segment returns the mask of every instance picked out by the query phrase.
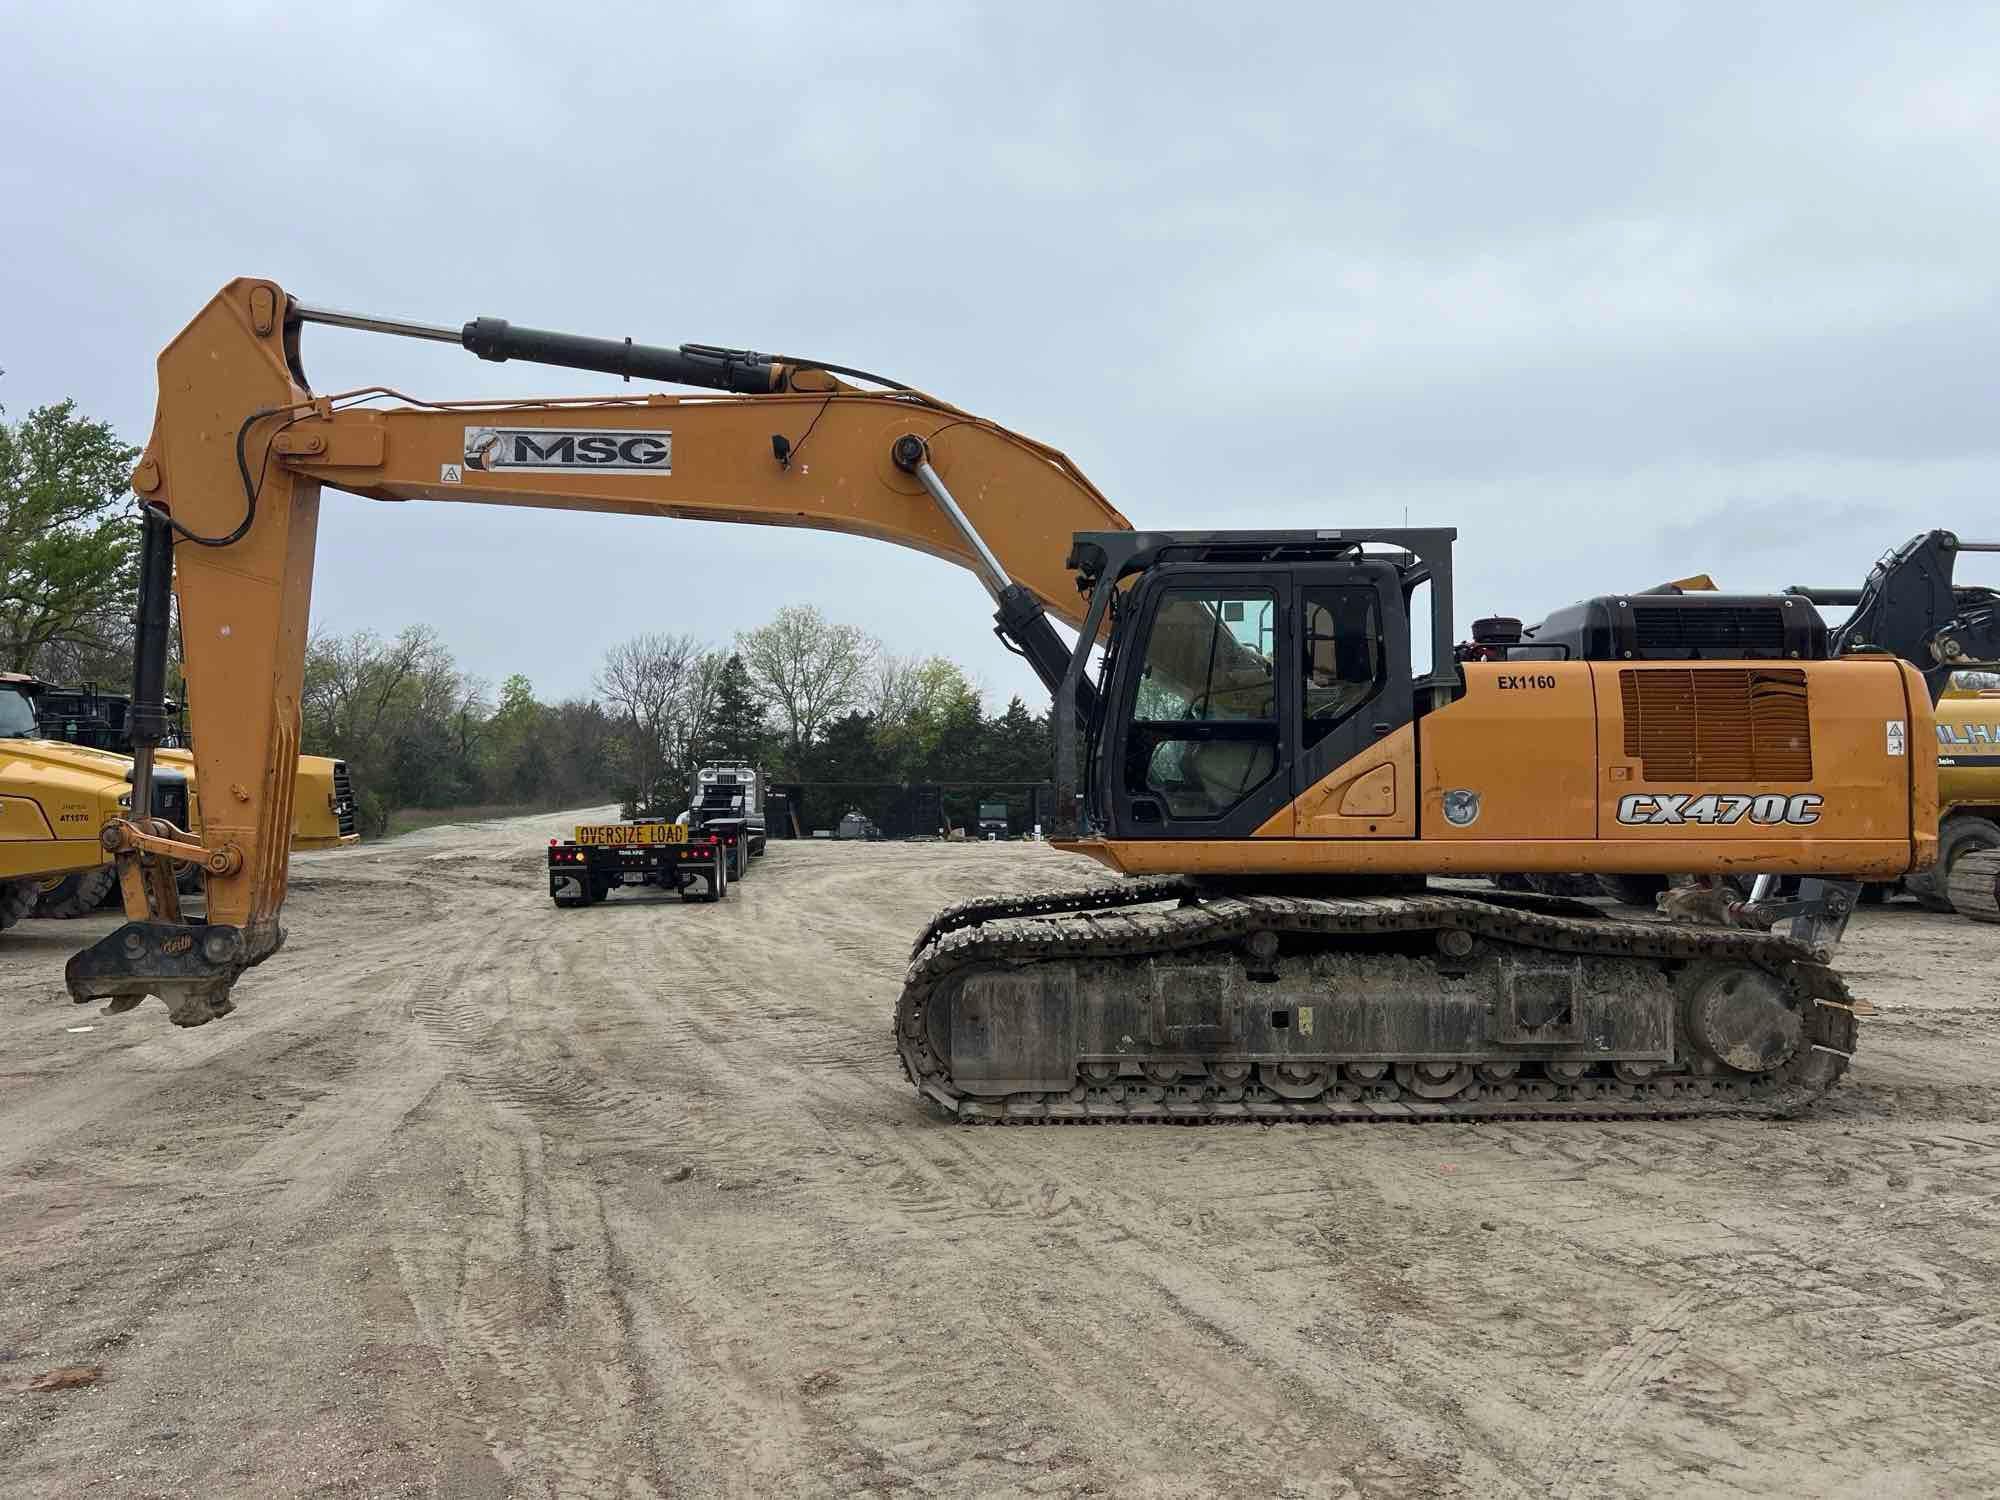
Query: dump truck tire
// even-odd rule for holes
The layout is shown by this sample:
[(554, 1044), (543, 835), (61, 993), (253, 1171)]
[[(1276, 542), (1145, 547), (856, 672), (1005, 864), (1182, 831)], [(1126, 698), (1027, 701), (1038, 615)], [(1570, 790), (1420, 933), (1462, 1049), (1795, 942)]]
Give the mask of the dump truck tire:
[(103, 905), (106, 895), (117, 887), (117, 873), (114, 866), (101, 866), (94, 869), (65, 875), (39, 889), (34, 914), (41, 917), (60, 919), (72, 919), (89, 915)]
[(1961, 915), (1976, 921), (2000, 924), (2000, 851), (1984, 850), (1964, 854), (1951, 870), (1948, 891), (1955, 910)]
[(0, 931), (12, 927), (34, 910), (40, 895), (38, 882), (33, 879), (19, 879), (0, 884)]
[(1928, 910), (1943, 913), (1963, 910), (1953, 901), (1949, 889), (1951, 878), (1959, 862), (1966, 856), (2000, 849), (2000, 824), (1976, 815), (1956, 814), (1945, 818), (1940, 825), (1937, 861), (1931, 869), (1906, 878), (1904, 887)]

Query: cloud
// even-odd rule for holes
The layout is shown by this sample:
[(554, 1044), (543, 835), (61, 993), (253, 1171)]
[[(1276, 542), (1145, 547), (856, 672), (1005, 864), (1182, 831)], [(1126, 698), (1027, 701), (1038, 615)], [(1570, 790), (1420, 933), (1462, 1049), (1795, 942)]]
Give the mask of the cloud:
[[(2000, 187), (1993, 176), (2000, 14), (1969, 4), (1874, 12), (1812, 5), (1291, 8), (751, 4), (686, 8), (469, 4), (316, 10), (220, 1), (164, 7), (30, 7), (11, 17), (0, 65), (0, 215), (11, 279), (0, 317), (0, 399), (13, 411), (70, 394), (136, 438), (150, 425), (154, 354), (221, 282), (270, 274), (312, 300), (451, 324), (483, 313), (583, 333), (796, 349), (896, 375), (1066, 450), (1142, 526), (1457, 524), (1462, 613), (1524, 613), (1706, 567), (1742, 588), (1859, 578), (1877, 552), (1932, 524), (1988, 533), (2000, 469), (1991, 350), (2000, 345)], [(328, 499), (314, 614), (327, 627), (394, 629), (422, 613), (483, 676), (527, 671), (542, 692), (583, 691), (605, 646), (644, 629), (691, 629), (719, 640), (803, 600), (907, 650), (948, 650), (1000, 694), (1038, 690), (992, 640), (984, 596), (955, 568), (863, 542), (764, 529)], [(477, 362), (454, 350), (313, 330), (306, 367), (322, 390), (383, 381), (439, 398), (614, 389), (615, 381)], [(587, 584), (591, 607), (554, 618), (544, 600)]]

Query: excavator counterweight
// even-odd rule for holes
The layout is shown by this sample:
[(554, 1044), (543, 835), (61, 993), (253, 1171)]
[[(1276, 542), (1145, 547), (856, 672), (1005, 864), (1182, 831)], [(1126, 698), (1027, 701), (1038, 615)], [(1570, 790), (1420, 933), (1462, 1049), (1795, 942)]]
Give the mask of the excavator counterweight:
[[(1811, 882), (1786, 936), (1619, 922), (1578, 904), (1430, 887), (1431, 877), (1501, 872), (1762, 869), (1844, 877), (1901, 875), (1935, 846), (1935, 766), (1900, 747), (1933, 732), (1923, 678), (1892, 659), (1512, 662), (1454, 660), (1450, 529), (1136, 531), (1061, 452), (918, 391), (842, 366), (700, 345), (659, 348), (474, 321), (458, 329), (339, 314), (296, 302), (270, 281), (229, 284), (161, 357), (160, 414), (135, 480), (153, 538), (171, 530), (203, 805), (209, 922), (186, 924), (145, 873), (179, 845), (173, 829), (116, 821), (105, 832), (123, 867), (128, 926), (71, 962), (71, 994), (127, 1006), (152, 992), (189, 1025), (225, 1012), (242, 973), (277, 950), (317, 508), (322, 485), (374, 500), (523, 505), (836, 530), (916, 548), (972, 570), (996, 604), (996, 630), (1053, 691), (1060, 845), (1136, 879), (952, 908), (921, 936), (894, 1022), (898, 1056), (922, 1096), (961, 1120), (1783, 1113), (1830, 1087), (1853, 1050), (1854, 1010), (1827, 962), (1853, 887)], [(476, 354), (698, 385), (710, 393), (474, 402), (416, 402), (383, 388), (317, 396), (304, 378), (301, 331), (316, 321), (457, 343)]]

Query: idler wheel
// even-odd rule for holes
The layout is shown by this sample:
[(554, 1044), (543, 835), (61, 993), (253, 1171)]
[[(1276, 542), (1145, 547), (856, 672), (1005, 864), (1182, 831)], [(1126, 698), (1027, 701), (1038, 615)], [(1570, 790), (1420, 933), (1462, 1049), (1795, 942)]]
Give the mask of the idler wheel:
[(1312, 1099), (1323, 1093), (1332, 1081), (1333, 1065), (1285, 1062), (1277, 1064), (1261, 1064), (1258, 1069), (1259, 1081), (1273, 1093), (1282, 1098), (1298, 1100)]
[(1755, 1074), (1780, 1068), (1798, 1052), (1803, 1039), (1803, 1020), (1788, 1002), (1782, 984), (1763, 971), (1745, 966), (1715, 965), (1691, 972), (1684, 988), (1683, 1014), (1691, 1040), (1700, 1052), (1734, 1071)]
[(1396, 1066), (1396, 1078), (1402, 1088), (1420, 1098), (1435, 1100), (1448, 1099), (1461, 1092), (1473, 1081), (1473, 1070), (1470, 1064), (1432, 1061)]

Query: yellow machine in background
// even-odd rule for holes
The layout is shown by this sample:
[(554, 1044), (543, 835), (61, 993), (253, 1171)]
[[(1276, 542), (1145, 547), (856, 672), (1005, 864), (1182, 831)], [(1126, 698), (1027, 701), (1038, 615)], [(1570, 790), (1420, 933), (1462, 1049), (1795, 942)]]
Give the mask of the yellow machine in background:
[[(116, 869), (99, 836), (104, 821), (129, 811), (134, 763), (130, 755), (46, 737), (34, 705), (45, 684), (26, 674), (0, 674), (0, 930), (28, 916), (67, 918), (83, 916), (103, 905), (116, 889)], [(293, 849), (326, 848), (356, 842), (353, 795), (345, 763), (325, 757), (301, 755), (296, 775)], [(153, 814), (199, 829), (200, 815), (194, 784), (194, 755), (186, 750), (159, 749), (153, 784)]]
[(294, 851), (337, 847), (359, 841), (355, 797), (346, 763), (329, 757), (301, 754), (298, 758), (291, 846)]
[(1925, 905), (1989, 922), (2000, 920), (2000, 822), (2000, 691), (1955, 687), (1948, 689), (1935, 705), (1940, 804), (1939, 855), (1933, 879), (1905, 882)]
[[(130, 809), (132, 760), (114, 753), (41, 738), (33, 704), (39, 680), (20, 674), (0, 674), (0, 930), (33, 913), (45, 897), (57, 914), (72, 915), (95, 908), (114, 885), (115, 875), (99, 835), (105, 819), (123, 817)], [(161, 815), (186, 814), (185, 777), (170, 776), (155, 782), (155, 807)]]
[[(297, 758), (291, 848), (296, 851), (330, 848), (358, 842), (355, 800), (346, 762), (329, 757), (301, 754)], [(158, 750), (158, 764), (193, 775), (195, 758), (191, 751)], [(200, 823), (200, 797), (196, 790), (192, 816)]]

